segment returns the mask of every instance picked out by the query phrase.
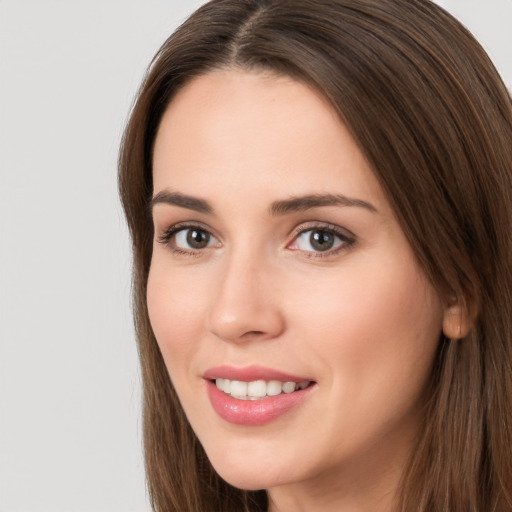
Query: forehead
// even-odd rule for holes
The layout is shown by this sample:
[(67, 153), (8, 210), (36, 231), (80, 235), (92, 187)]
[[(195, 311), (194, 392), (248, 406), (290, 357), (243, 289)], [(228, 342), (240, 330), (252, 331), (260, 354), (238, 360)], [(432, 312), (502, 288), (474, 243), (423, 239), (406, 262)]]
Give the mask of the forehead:
[(323, 96), (307, 85), (287, 77), (235, 70), (223, 70), (209, 73), (195, 79), (178, 92), (164, 114), (155, 141), (153, 168), (155, 193), (164, 188), (180, 188), (182, 192), (204, 195), (217, 188), (229, 191), (266, 189), (269, 194), (281, 187), (287, 195), (310, 193), (331, 193), (333, 187), (343, 186), (339, 193), (351, 193), (381, 195), (380, 188), (366, 160), (334, 109)]
[(206, 143), (211, 142), (218, 144), (231, 141), (246, 142), (243, 147), (266, 143), (268, 147), (271, 140), (284, 144), (284, 137), (276, 137), (280, 128), (287, 126), (286, 134), (291, 144), (306, 133), (310, 137), (316, 133), (325, 138), (325, 133), (318, 132), (321, 125), (327, 128), (331, 125), (341, 128), (335, 112), (323, 97), (307, 85), (287, 77), (265, 73), (230, 70), (219, 70), (201, 76), (191, 81), (176, 94), (165, 112), (158, 131), (155, 147), (155, 153), (159, 153), (159, 143), (164, 139), (166, 145), (178, 139), (190, 138), (196, 142)]

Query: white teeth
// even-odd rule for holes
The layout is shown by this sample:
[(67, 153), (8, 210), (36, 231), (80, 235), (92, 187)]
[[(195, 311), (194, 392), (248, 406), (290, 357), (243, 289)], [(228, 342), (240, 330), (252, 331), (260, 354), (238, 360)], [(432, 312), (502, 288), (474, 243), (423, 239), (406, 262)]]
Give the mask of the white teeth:
[(299, 383), (290, 381), (286, 382), (271, 380), (267, 382), (263, 380), (259, 380), (248, 382), (218, 378), (215, 381), (217, 388), (237, 399), (250, 400), (256, 400), (268, 396), (276, 396), (282, 393), (288, 394), (298, 390), (304, 389), (310, 385), (310, 381), (303, 381)]
[(269, 396), (275, 396), (281, 394), (282, 390), (282, 384), (280, 381), (272, 380), (268, 382), (267, 386), (267, 390), (266, 394)]
[(296, 387), (296, 384), (293, 382), (287, 382), (283, 384), (282, 388), (284, 393), (288, 393), (287, 394), (292, 392), (295, 391)]
[(234, 381), (236, 380), (232, 381), (231, 382), (230, 393), (232, 397), (242, 398), (247, 396), (247, 390), (248, 386), (247, 382), (239, 381)]
[(267, 386), (265, 381), (263, 380), (259, 380), (257, 381), (253, 381), (248, 383), (247, 392), (248, 396), (255, 397), (263, 397), (266, 395), (267, 391)]

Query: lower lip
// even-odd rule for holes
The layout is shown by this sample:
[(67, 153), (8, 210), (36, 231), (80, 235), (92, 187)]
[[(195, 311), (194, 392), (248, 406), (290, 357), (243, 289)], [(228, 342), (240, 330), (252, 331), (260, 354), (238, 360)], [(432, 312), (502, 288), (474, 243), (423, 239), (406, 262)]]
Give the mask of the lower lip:
[(282, 416), (295, 407), (302, 403), (311, 393), (316, 386), (314, 384), (302, 390), (295, 391), (287, 394), (285, 393), (256, 400), (244, 400), (236, 399), (225, 393), (217, 388), (215, 382), (206, 380), (208, 395), (214, 409), (219, 416), (226, 421), (233, 424), (251, 426), (257, 426), (266, 424)]

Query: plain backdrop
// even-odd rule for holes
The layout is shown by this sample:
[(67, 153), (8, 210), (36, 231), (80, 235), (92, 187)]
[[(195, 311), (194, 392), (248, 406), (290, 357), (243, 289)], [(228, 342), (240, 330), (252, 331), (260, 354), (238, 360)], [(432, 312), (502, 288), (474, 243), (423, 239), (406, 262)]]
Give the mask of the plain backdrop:
[[(163, 0), (0, 0), (0, 512), (149, 512), (141, 457), (140, 386), (130, 309), (130, 266), (129, 243), (116, 190), (116, 161), (119, 142), (126, 117), (147, 63), (166, 37), (202, 1)], [(493, 58), (508, 85), (512, 85), (512, 0), (446, 0), (438, 2), (458, 16), (477, 36)]]

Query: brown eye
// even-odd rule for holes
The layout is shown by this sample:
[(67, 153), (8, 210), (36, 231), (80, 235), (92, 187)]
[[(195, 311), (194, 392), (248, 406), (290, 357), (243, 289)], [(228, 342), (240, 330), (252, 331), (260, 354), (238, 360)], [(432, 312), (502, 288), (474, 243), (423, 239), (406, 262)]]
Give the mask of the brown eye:
[(213, 241), (215, 240), (208, 231), (193, 227), (195, 228), (185, 228), (178, 231), (174, 234), (174, 244), (177, 248), (187, 250), (200, 250), (211, 246)]
[(329, 230), (323, 229), (310, 229), (302, 232), (297, 238), (295, 244), (297, 249), (308, 252), (325, 252), (338, 247), (345, 243), (341, 236)]
[(326, 251), (333, 248), (336, 238), (334, 234), (326, 231), (319, 230), (315, 230), (310, 232), (309, 243), (312, 248), (317, 251)]
[[(182, 231), (186, 236), (186, 242), (187, 248), (194, 249), (202, 249), (208, 247), (211, 237), (209, 233), (205, 231), (197, 229), (186, 229)], [(176, 235), (176, 242), (178, 246), (178, 238), (181, 232)]]
[(159, 242), (167, 246), (172, 250), (180, 254), (191, 253), (195, 253), (211, 247), (220, 247), (221, 245), (218, 239), (210, 233), (210, 231), (199, 226), (184, 226), (179, 224), (172, 226), (164, 233), (159, 238)]
[(338, 249), (351, 246), (354, 242), (354, 239), (336, 230), (329, 228), (318, 227), (316, 228), (305, 229), (298, 234), (289, 248), (293, 250), (298, 250), (313, 255), (322, 253), (333, 254)]

